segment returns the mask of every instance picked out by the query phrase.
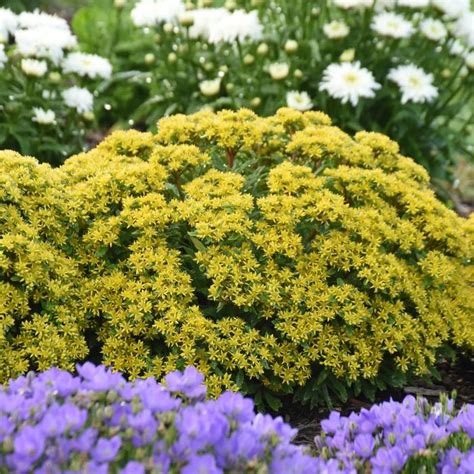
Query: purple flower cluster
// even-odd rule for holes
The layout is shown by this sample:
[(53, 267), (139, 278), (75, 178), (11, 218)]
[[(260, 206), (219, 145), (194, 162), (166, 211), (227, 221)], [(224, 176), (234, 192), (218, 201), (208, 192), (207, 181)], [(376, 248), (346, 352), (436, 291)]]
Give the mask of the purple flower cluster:
[(179, 472), (184, 474), (236, 472), (303, 473), (314, 474), (317, 461), (291, 442), (296, 432), (279, 418), (255, 413), (252, 401), (237, 393), (226, 392), (216, 400), (205, 400), (206, 391), (202, 374), (190, 366), (183, 372), (171, 372), (166, 378), (163, 386), (151, 378), (128, 383), (122, 376), (103, 367), (87, 363), (78, 367), (78, 377), (54, 368), (42, 373), (20, 377), (0, 389), (0, 473), (14, 472), (21, 473), (104, 473), (141, 474), (147, 472)]
[(216, 400), (207, 400), (203, 376), (193, 367), (167, 374), (163, 386), (151, 378), (128, 383), (122, 376), (103, 367), (87, 363), (78, 367), (78, 377), (54, 368), (42, 373), (19, 377), (0, 389), (0, 473), (12, 472), (45, 474), (100, 473), (143, 474), (150, 472), (194, 474), (262, 472), (279, 474), (358, 473), (386, 474), (401, 472), (440, 472), (444, 474), (474, 474), (474, 405), (466, 405), (459, 411), (455, 410), (453, 400), (443, 396), (438, 404), (431, 405), (425, 400), (409, 396), (401, 403), (389, 401), (344, 417), (335, 411), (321, 423), (322, 434), (315, 439), (316, 455), (311, 456), (291, 441), (297, 432), (279, 418), (255, 413), (253, 402), (237, 393), (226, 392)]
[(334, 412), (321, 423), (322, 434), (315, 438), (318, 455), (316, 472), (345, 473), (371, 472), (373, 474), (388, 474), (400, 472), (438, 472), (445, 474), (474, 474), (474, 405), (466, 405), (457, 413), (454, 408), (454, 401), (443, 396), (437, 404), (430, 405), (426, 399), (407, 396), (401, 403), (392, 401), (382, 403), (363, 410), (359, 413), (352, 413), (346, 417)]

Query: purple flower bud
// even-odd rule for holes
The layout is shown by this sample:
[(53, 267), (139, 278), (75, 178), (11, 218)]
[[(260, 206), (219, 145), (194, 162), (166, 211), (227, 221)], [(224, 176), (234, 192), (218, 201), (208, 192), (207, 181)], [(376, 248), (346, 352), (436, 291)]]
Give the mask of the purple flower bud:
[(12, 434), (15, 429), (15, 426), (13, 422), (6, 416), (0, 416), (0, 443), (2, 443), (4, 439), (8, 436)]
[(178, 408), (180, 404), (180, 400), (174, 398), (162, 387), (156, 384), (150, 384), (146, 387), (142, 386), (143, 388), (139, 393), (144, 407), (155, 413), (170, 411)]
[(408, 457), (400, 448), (396, 447), (391, 448), (387, 448), (383, 447), (378, 450), (375, 457), (371, 460), (372, 466), (377, 472), (397, 472), (401, 470), (406, 461)]
[(217, 406), (221, 413), (240, 423), (249, 422), (254, 418), (255, 414), (253, 404), (251, 400), (242, 396), (241, 394), (232, 392), (224, 392), (216, 402)]
[(204, 378), (202, 374), (193, 367), (192, 366), (186, 368), (184, 372), (176, 371), (170, 373), (165, 377), (166, 385), (171, 392), (179, 392), (190, 398), (198, 398), (203, 397), (206, 393), (206, 388), (203, 382)]
[(71, 445), (74, 450), (81, 452), (86, 453), (90, 452), (95, 444), (98, 434), (97, 430), (93, 428), (88, 428), (82, 432), (76, 439), (71, 440)]
[(339, 412), (337, 412), (333, 411), (332, 413), (331, 411), (329, 418), (321, 422), (321, 426), (324, 432), (328, 434), (335, 434), (338, 430), (342, 424), (341, 416)]
[(89, 362), (84, 363), (86, 364), (76, 366), (78, 373), (84, 378), (85, 382), (84, 384), (85, 388), (96, 391), (105, 391), (113, 389), (125, 382), (121, 375), (108, 370), (103, 366), (96, 366)]
[(45, 440), (43, 435), (39, 429), (29, 426), (25, 426), (14, 439), (14, 453), (17, 459), (22, 458), (30, 462), (34, 462), (41, 457), (42, 454), (45, 447)]
[(214, 457), (210, 454), (204, 454), (202, 455), (193, 455), (189, 460), (188, 464), (181, 469), (181, 474), (222, 474), (223, 470), (217, 467)]
[(127, 464), (120, 472), (120, 474), (145, 474), (145, 467), (139, 462), (135, 461), (131, 461), (127, 463)]
[(372, 455), (375, 445), (374, 439), (373, 439), (372, 435), (368, 434), (360, 434), (355, 437), (354, 442), (354, 450), (356, 454), (364, 459), (368, 458)]
[(100, 438), (91, 453), (92, 458), (98, 463), (101, 463), (113, 461), (117, 455), (121, 446), (121, 439), (119, 436), (115, 436), (110, 439)]

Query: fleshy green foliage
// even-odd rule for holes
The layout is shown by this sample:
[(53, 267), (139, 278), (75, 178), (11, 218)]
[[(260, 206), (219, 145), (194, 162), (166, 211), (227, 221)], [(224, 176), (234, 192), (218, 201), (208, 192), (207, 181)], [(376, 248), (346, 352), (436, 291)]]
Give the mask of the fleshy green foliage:
[(84, 356), (83, 336), (94, 354), (99, 348), (103, 362), (134, 377), (148, 375), (161, 376), (171, 369), (194, 365), (204, 373), (212, 396), (227, 387), (255, 394), (256, 401), (278, 407), (277, 394), (294, 393), (304, 401), (328, 400), (333, 394), (346, 399), (348, 388), (357, 392), (365, 386), (402, 383), (404, 374), (426, 374), (444, 344), (470, 348), (474, 346), (471, 255), (474, 220), (463, 220), (437, 200), (429, 187), (427, 171), (399, 153), (397, 144), (380, 134), (359, 132), (354, 139), (332, 125), (323, 113), (280, 110), (274, 117), (262, 118), (247, 110), (170, 117), (160, 122), (158, 134), (119, 131), (93, 150), (71, 158), (54, 170), (8, 152), (1, 154), (2, 198), (2, 227), (14, 233), (30, 232), (27, 244), (40, 246), (36, 253), (25, 252), (25, 262), (41, 260), (42, 273), (28, 285), (15, 256), (24, 247), (8, 243), (9, 234), (2, 233), (2, 288), (6, 288), (2, 355), (14, 350), (26, 355), (22, 362), (6, 357), (2, 378), (18, 374), (39, 363), (31, 348), (51, 354), (57, 349), (54, 337), (41, 338), (38, 324), (50, 324), (70, 337), (64, 357), (51, 362), (63, 366)]

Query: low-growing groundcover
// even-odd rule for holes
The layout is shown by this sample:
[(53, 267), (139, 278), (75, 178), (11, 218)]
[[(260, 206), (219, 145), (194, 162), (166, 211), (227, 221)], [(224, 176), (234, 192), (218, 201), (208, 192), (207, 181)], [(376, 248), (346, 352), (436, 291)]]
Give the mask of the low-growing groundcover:
[(466, 405), (459, 410), (454, 407), (454, 401), (445, 397), (432, 406), (424, 399), (405, 398), (402, 403), (386, 402), (346, 417), (334, 411), (322, 424), (322, 434), (316, 437), (313, 453), (291, 443), (296, 431), (279, 418), (255, 413), (253, 402), (237, 393), (226, 392), (215, 400), (205, 400), (206, 389), (201, 374), (193, 367), (168, 373), (162, 386), (153, 378), (128, 382), (118, 373), (87, 363), (77, 367), (78, 377), (54, 368), (42, 373), (19, 377), (0, 389), (0, 472), (139, 474), (152, 473), (188, 474), (253, 473), (293, 474), (342, 473), (353, 474), (370, 472), (374, 474), (435, 472), (466, 474), (471, 473), (474, 462), (474, 405)]
[(474, 343), (472, 296), (472, 249), (473, 219), (461, 219), (433, 196), (425, 169), (400, 154), (396, 143), (377, 133), (360, 132), (353, 138), (331, 125), (329, 117), (319, 112), (298, 112), (283, 108), (273, 117), (261, 118), (245, 108), (238, 112), (201, 113), (162, 119), (157, 135), (132, 131), (114, 133), (92, 151), (72, 157), (56, 170), (13, 152), (0, 152), (0, 379), (4, 381), (33, 369), (42, 370), (55, 366), (71, 370), (75, 363), (88, 359), (111, 366), (133, 378), (140, 376), (162, 377), (170, 371), (193, 365), (205, 374), (210, 395), (215, 397), (224, 389), (238, 389), (253, 396), (256, 403), (278, 408), (280, 395), (293, 394), (296, 400), (315, 404), (336, 397), (344, 401), (351, 393), (371, 395), (375, 388), (404, 384), (408, 376), (430, 373), (438, 356), (447, 346), (472, 350)]

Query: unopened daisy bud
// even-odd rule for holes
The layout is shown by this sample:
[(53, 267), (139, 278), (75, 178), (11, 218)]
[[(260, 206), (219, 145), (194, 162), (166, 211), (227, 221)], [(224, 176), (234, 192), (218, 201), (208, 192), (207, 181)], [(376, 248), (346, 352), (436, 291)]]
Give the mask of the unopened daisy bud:
[(298, 78), (299, 79), (303, 77), (303, 73), (300, 69), (296, 69), (293, 74), (295, 78)]
[(255, 57), (253, 56), (254, 55), (248, 54), (244, 56), (243, 60), (244, 64), (249, 65), (253, 64), (255, 60)]
[(180, 44), (178, 50), (181, 53), (187, 53), (189, 49), (188, 44)]
[(474, 51), (469, 53), (465, 56), (465, 63), (467, 66), (469, 68), (474, 70)]
[(155, 60), (156, 59), (154, 54), (152, 53), (148, 53), (144, 56), (144, 60), (146, 64), (152, 64)]
[(200, 81), (199, 87), (202, 94), (208, 97), (210, 97), (218, 94), (220, 89), (221, 81), (220, 77), (216, 79), (212, 80), (205, 80), (201, 82)]
[(251, 101), (251, 106), (256, 108), (256, 107), (260, 106), (262, 101), (260, 97), (254, 97)]
[(224, 5), (226, 9), (232, 12), (233, 11), (237, 8), (237, 4), (236, 4), (235, 0), (227, 0)]
[(289, 72), (289, 65), (285, 63), (274, 63), (269, 66), (269, 73), (274, 80), (282, 80), (286, 78), (288, 76)]
[(83, 118), (87, 121), (93, 121), (95, 117), (94, 113), (90, 111), (83, 113)]
[(313, 7), (311, 10), (311, 15), (314, 16), (318, 16), (320, 13), (320, 8), (316, 7)]
[(49, 80), (55, 83), (59, 83), (61, 81), (62, 77), (60, 73), (58, 72), (51, 72), (48, 76)]
[(172, 24), (167, 22), (163, 26), (163, 30), (167, 33), (171, 33), (173, 31), (174, 27)]
[(222, 73), (226, 73), (230, 70), (229, 69), (227, 65), (223, 65), (219, 67), (219, 71), (224, 72)]
[(196, 8), (193, 2), (189, 1), (185, 3), (185, 9), (188, 11), (194, 10)]
[(204, 7), (208, 7), (212, 6), (213, 2), (213, 0), (202, 0), (202, 6)]
[(162, 39), (160, 34), (157, 33), (156, 35), (155, 33), (154, 40), (157, 44), (159, 44), (161, 43), (161, 39)]
[(355, 49), (353, 48), (351, 48), (344, 51), (343, 52), (340, 56), (340, 61), (343, 62), (351, 62), (354, 60), (355, 54)]
[(468, 68), (464, 66), (463, 66), (460, 71), (459, 74), (461, 78), (464, 78), (468, 76), (469, 72)]
[(41, 77), (45, 75), (47, 71), (47, 65), (46, 61), (42, 61), (33, 59), (22, 59), (21, 64), (21, 68), (26, 75), (37, 77)]
[(291, 40), (291, 39), (286, 42), (284, 47), (286, 52), (289, 53), (293, 53), (297, 51), (298, 49), (298, 44), (296, 40)]
[(257, 54), (264, 56), (265, 55), (268, 53), (269, 49), (268, 45), (266, 43), (262, 43), (258, 46), (257, 50)]
[(450, 69), (446, 68), (441, 71), (441, 74), (443, 78), (447, 78), (451, 77), (452, 73)]
[(123, 8), (126, 4), (126, 0), (114, 0), (114, 6), (119, 9)]
[(212, 71), (214, 68), (214, 64), (211, 62), (207, 62), (203, 65), (203, 69), (208, 72)]
[(181, 25), (185, 27), (189, 27), (193, 25), (194, 23), (194, 19), (191, 13), (187, 12), (184, 12), (183, 14), (179, 16), (179, 21)]
[(226, 91), (230, 93), (234, 91), (235, 89), (235, 85), (233, 83), (230, 83), (226, 84)]
[(257, 7), (263, 4), (264, 0), (251, 0), (251, 6), (253, 7)]
[(177, 57), (176, 53), (172, 52), (170, 54), (169, 52), (167, 59), (169, 63), (175, 63), (177, 61)]

